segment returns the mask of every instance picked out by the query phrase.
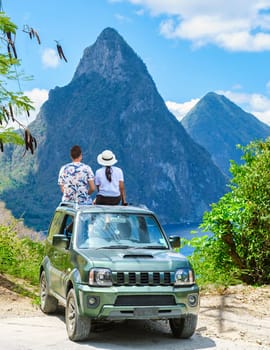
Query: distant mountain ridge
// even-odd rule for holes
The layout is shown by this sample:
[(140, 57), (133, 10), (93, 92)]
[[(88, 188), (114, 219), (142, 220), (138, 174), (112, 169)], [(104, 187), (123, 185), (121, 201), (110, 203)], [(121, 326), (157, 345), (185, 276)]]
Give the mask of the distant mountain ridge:
[(17, 217), (23, 215), (28, 226), (43, 230), (48, 226), (52, 213), (62, 197), (57, 182), (58, 173), (61, 166), (69, 160), (69, 151), (73, 144), (79, 144), (83, 151), (83, 161), (96, 170), (99, 166), (96, 161), (97, 155), (105, 149), (111, 149), (119, 160), (118, 164), (124, 172), (128, 203), (145, 205), (156, 212), (163, 223), (199, 221), (204, 211), (209, 209), (209, 204), (216, 201), (224, 193), (226, 180), (204, 149), (193, 141), (182, 126), (168, 110), (143, 62), (118, 33), (113, 28), (106, 28), (99, 36), (94, 44), (85, 49), (83, 56), (70, 83), (62, 88), (57, 87), (50, 91), (48, 100), (44, 103), (37, 118), (30, 126), (39, 143), (38, 150), (34, 156), (21, 157), (22, 149), (11, 149), (0, 157), (0, 179), (6, 183), (0, 197)]
[(223, 95), (219, 95), (213, 92), (209, 92), (193, 107), (181, 121), (186, 130), (195, 141), (202, 146), (211, 154), (212, 158), (218, 167), (227, 175), (229, 175), (230, 159), (240, 163), (240, 158), (242, 154), (241, 150), (237, 149), (236, 145), (239, 144), (243, 146), (254, 140), (260, 139), (264, 139), (270, 135), (270, 127), (258, 120), (255, 116), (246, 112)]

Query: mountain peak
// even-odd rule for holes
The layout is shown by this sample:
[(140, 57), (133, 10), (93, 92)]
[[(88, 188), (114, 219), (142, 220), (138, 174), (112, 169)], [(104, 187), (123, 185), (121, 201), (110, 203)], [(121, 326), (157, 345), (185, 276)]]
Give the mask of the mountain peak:
[(94, 44), (86, 48), (75, 73), (73, 79), (74, 80), (82, 76), (82, 75), (89, 76), (94, 73), (103, 77), (104, 79), (112, 81), (123, 81), (128, 80), (130, 67), (136, 68), (141, 70), (142, 66), (145, 69), (143, 62), (115, 29), (108, 27), (103, 30)]
[[(211, 103), (218, 104), (225, 104), (234, 105), (232, 101), (231, 101), (223, 95), (218, 94), (214, 92), (208, 92), (205, 96), (204, 95), (198, 103), (197, 107), (202, 103), (207, 103), (213, 104)], [(239, 108), (236, 104), (235, 106), (238, 108)]]
[(217, 93), (211, 91), (207, 93), (204, 97), (205, 98), (216, 98), (220, 96), (222, 96), (217, 94)]
[(209, 92), (200, 100), (208, 102), (220, 102), (225, 100), (230, 101), (223, 95), (221, 95), (214, 92)]
[(122, 36), (113, 28), (109, 27), (107, 27), (101, 32), (97, 39), (98, 40), (105, 40), (112, 39), (117, 40), (121, 39), (123, 40)]
[(256, 139), (264, 139), (270, 135), (270, 130), (269, 126), (263, 123), (251, 114), (246, 112), (226, 97), (213, 92), (209, 92), (202, 98), (182, 120), (182, 124), (190, 135), (196, 142), (204, 147), (212, 156), (212, 158), (217, 165), (225, 174), (230, 175), (229, 169), (230, 167), (230, 160), (235, 160), (238, 164), (241, 160), (242, 152), (235, 146), (239, 144), (244, 146)]

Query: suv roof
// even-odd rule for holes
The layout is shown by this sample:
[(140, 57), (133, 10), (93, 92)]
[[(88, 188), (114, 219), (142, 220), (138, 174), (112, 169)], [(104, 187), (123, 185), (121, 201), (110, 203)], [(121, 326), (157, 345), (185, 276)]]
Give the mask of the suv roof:
[(147, 206), (123, 206), (117, 205), (119, 206), (101, 205), (80, 205), (76, 203), (72, 202), (60, 202), (59, 207), (58, 205), (57, 210), (66, 209), (68, 209), (68, 211), (75, 212), (102, 212), (107, 213), (105, 212), (116, 213), (135, 213), (148, 214), (152, 214), (154, 213), (150, 210), (145, 207)]

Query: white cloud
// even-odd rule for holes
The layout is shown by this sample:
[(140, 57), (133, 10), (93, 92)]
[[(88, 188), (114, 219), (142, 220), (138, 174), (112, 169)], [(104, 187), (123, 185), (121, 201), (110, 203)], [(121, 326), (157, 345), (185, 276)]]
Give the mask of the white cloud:
[(199, 100), (199, 98), (197, 99), (193, 99), (190, 101), (189, 101), (182, 103), (178, 103), (171, 101), (166, 101), (167, 108), (171, 111), (171, 113), (175, 115), (175, 116), (179, 121), (183, 119), (183, 118), (195, 105)]
[[(30, 116), (28, 117), (26, 113), (19, 115), (16, 114), (16, 120), (17, 120), (25, 126), (26, 126), (34, 120), (39, 112), (40, 109), (42, 105), (48, 98), (48, 90), (35, 88), (36, 89), (34, 89), (30, 91), (24, 91), (24, 95), (26, 95), (32, 102), (32, 104), (35, 109), (34, 111), (30, 111)], [(10, 123), (9, 122), (8, 127), (12, 127), (16, 129), (19, 127), (17, 123), (13, 122), (15, 123)]]
[(131, 19), (129, 17), (119, 14), (115, 14), (115, 18), (120, 22), (127, 22), (127, 23), (131, 22)]
[(33, 103), (35, 110), (30, 112), (30, 117), (28, 122), (30, 122), (34, 120), (39, 112), (40, 109), (43, 104), (48, 98), (48, 90), (35, 88), (36, 89), (34, 89), (30, 91), (25, 91), (24, 93)]
[(57, 54), (56, 50), (49, 48), (47, 48), (43, 50), (42, 55), (42, 62), (44, 67), (47, 68), (55, 68), (59, 66), (60, 62), (59, 56)]
[(137, 14), (135, 15), (142, 16), (145, 14), (145, 10), (143, 9), (139, 9), (141, 10), (137, 10), (135, 13)]
[(233, 2), (225, 0), (210, 0), (206, 1), (192, 0), (125, 0), (131, 3), (149, 11), (152, 16), (161, 16), (160, 33), (168, 38), (178, 38), (186, 40), (190, 40), (195, 47), (210, 44), (216, 45), (230, 51), (257, 51), (270, 50), (270, 0), (234, 0)]
[(254, 115), (261, 121), (270, 126), (270, 109), (267, 110), (262, 112), (256, 111), (252, 112), (250, 112)]

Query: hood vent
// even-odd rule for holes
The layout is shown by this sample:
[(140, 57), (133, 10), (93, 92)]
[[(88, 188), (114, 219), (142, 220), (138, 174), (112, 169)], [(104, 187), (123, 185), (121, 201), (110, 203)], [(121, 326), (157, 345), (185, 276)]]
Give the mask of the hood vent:
[(122, 257), (124, 258), (128, 258), (129, 260), (129, 258), (133, 259), (140, 258), (153, 259), (153, 256), (149, 254), (126, 254)]

